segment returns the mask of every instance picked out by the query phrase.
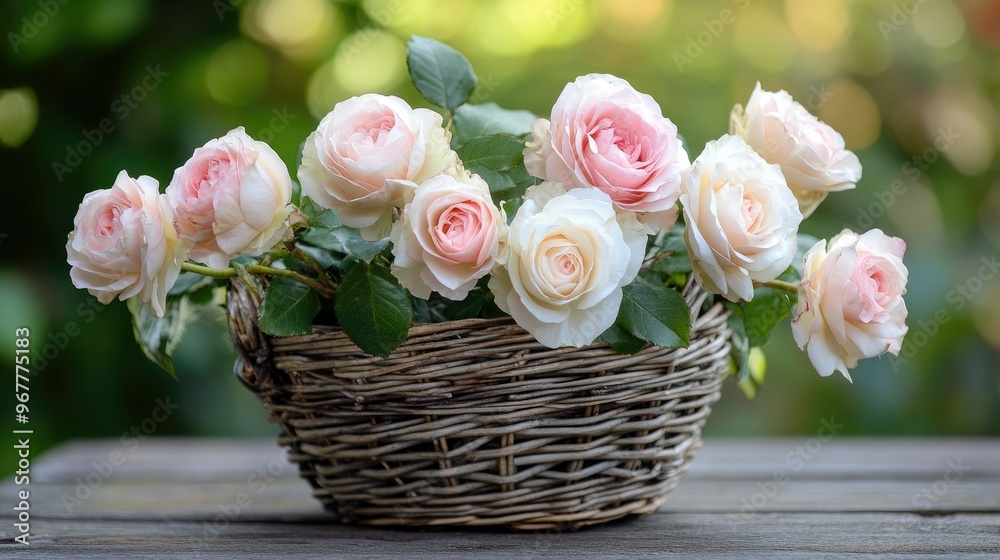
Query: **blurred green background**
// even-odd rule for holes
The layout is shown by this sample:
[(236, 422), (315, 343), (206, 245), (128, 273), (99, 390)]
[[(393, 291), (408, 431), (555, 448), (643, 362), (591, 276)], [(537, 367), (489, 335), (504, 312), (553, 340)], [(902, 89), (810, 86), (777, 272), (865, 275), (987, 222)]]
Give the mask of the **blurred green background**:
[[(258, 402), (232, 378), (232, 353), (221, 314), (206, 317), (188, 334), (177, 354), (179, 383), (146, 361), (133, 342), (127, 309), (120, 301), (104, 307), (69, 283), (64, 246), (77, 207), (85, 192), (110, 186), (119, 170), (151, 175), (164, 186), (196, 147), (238, 125), (271, 144), (291, 166), (300, 143), (337, 101), (366, 92), (392, 93), (421, 104), (406, 74), (404, 44), (412, 32), (448, 42), (468, 55), (482, 81), (474, 99), (546, 115), (565, 83), (586, 72), (612, 72), (654, 97), (679, 128), (693, 160), (705, 142), (726, 133), (730, 107), (746, 100), (758, 79), (768, 90), (784, 89), (841, 133), (865, 166), (858, 189), (832, 195), (802, 230), (827, 239), (844, 228), (880, 228), (908, 242), (910, 332), (901, 358), (867, 359), (854, 371), (854, 385), (839, 377), (821, 379), (792, 343), (786, 322), (767, 349), (768, 381), (752, 402), (731, 381), (706, 430), (710, 435), (815, 434), (822, 419), (834, 419), (846, 434), (915, 434), (1000, 435), (1000, 281), (988, 263), (1000, 253), (1000, 185), (997, 156), (1000, 139), (1000, 1), (680, 0), (367, 0), (234, 0), (157, 2), (136, 0), (6, 0), (0, 9), (4, 43), (0, 48), (0, 149), (5, 179), (0, 202), (0, 358), (11, 377), (15, 327), (30, 326), (36, 374), (31, 378), (30, 423), (35, 453), (66, 439), (134, 434), (274, 435)], [(0, 412), (4, 426), (14, 425), (10, 376)], [(3, 446), (0, 475), (14, 469), (10, 446)], [(156, 399), (177, 408), (164, 416)]]

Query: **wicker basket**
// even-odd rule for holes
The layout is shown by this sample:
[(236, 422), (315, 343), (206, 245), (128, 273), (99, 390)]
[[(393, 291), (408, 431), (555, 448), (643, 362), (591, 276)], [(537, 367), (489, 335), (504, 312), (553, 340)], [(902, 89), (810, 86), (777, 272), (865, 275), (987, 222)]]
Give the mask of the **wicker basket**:
[(406, 341), (386, 359), (373, 358), (360, 351), (339, 328), (317, 327), (308, 335), (283, 338), (264, 336), (256, 327), (260, 296), (240, 280), (231, 285), (228, 307), (231, 334), (242, 358), (235, 364), (238, 377), (264, 404), (271, 418), (284, 432), (280, 439), (321, 502), (345, 523), (410, 526), (505, 525), (519, 530), (572, 529), (656, 510), (676, 485), (701, 443), (700, 430), (718, 396), (728, 362), (729, 334), (724, 307), (718, 303), (703, 311), (706, 294), (693, 285), (685, 291), (694, 319), (690, 347), (682, 349), (647, 348), (635, 356), (620, 356), (605, 345), (549, 350), (508, 319), (476, 319), (413, 326)]

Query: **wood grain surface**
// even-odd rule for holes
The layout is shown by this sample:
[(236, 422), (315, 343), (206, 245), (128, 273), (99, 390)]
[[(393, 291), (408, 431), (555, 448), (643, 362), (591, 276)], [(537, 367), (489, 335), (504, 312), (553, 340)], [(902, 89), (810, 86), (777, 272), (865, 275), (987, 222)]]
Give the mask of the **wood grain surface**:
[(817, 558), (875, 554), (885, 557), (1000, 557), (1000, 439), (856, 439), (839, 437), (824, 443), (808, 438), (707, 441), (684, 481), (660, 510), (644, 519), (631, 519), (573, 533), (514, 533), (501, 530), (409, 530), (344, 526), (324, 512), (273, 441), (216, 439), (149, 439), (136, 448), (114, 441), (76, 441), (55, 449), (32, 462), (30, 546), (13, 542), (16, 487), (8, 478), (0, 488), (0, 556), (16, 558), (473, 558), (557, 558), (764, 557)]

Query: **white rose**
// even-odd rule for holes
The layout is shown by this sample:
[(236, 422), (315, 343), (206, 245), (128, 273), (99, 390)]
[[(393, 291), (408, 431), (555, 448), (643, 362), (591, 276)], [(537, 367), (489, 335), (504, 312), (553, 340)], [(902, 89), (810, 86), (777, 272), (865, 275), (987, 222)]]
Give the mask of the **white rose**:
[(298, 173), (304, 193), (320, 205), (337, 210), (339, 219), (346, 225), (360, 229), (363, 237), (371, 242), (389, 235), (395, 209), (403, 207), (413, 194), (403, 186), (407, 181), (419, 184), (441, 173), (457, 174), (459, 170), (457, 154), (450, 148), (450, 135), (442, 126), (442, 117), (433, 111), (421, 108), (413, 109), (402, 99), (392, 96), (367, 94), (338, 103), (306, 140)]
[(439, 175), (416, 187), (413, 200), (405, 206), (400, 220), (393, 225), (391, 236), (394, 259), (392, 271), (402, 286), (418, 297), (426, 299), (435, 291), (452, 300), (463, 300), (478, 281), (493, 268), (506, 234), (506, 214), (492, 203), (488, 185), (476, 174), (464, 182), (447, 175)]
[(906, 246), (902, 239), (887, 236), (880, 230), (872, 230), (860, 235), (846, 229), (827, 243), (822, 240), (809, 250), (804, 257), (803, 278), (799, 288), (796, 316), (791, 325), (794, 338), (799, 347), (805, 349), (815, 369), (823, 376), (829, 376), (837, 369), (850, 380), (849, 369), (855, 367), (859, 359), (878, 356), (887, 351), (898, 356), (907, 327), (905, 323), (907, 312), (904, 300), (908, 271), (902, 261)]
[(544, 183), (532, 189), (510, 225), (507, 249), (502, 259), (503, 266), (494, 269), (489, 285), (496, 298), (496, 304), (542, 344), (549, 347), (573, 346), (580, 347), (590, 344), (615, 322), (622, 299), (622, 287), (634, 280), (643, 260), (647, 236), (630, 211), (619, 217), (609, 196), (595, 189), (574, 189), (559, 195), (561, 187)]
[(828, 125), (820, 121), (792, 98), (786, 91), (770, 92), (762, 90), (758, 81), (745, 109), (738, 104), (732, 110), (730, 120), (730, 133), (739, 135), (768, 162), (779, 165), (788, 185), (798, 200), (803, 217), (808, 217), (830, 192), (852, 189), (861, 178), (862, 169), (856, 154), (846, 149), (843, 137)]
[(754, 282), (767, 282), (777, 277), (789, 266), (797, 248), (796, 233), (802, 218), (795, 198), (789, 190), (777, 166), (769, 165), (737, 136), (725, 135), (718, 140), (707, 143), (703, 152), (695, 161), (680, 198), (686, 223), (685, 240), (691, 256), (694, 275), (698, 283), (709, 292), (722, 295), (731, 301), (749, 301), (753, 296)]

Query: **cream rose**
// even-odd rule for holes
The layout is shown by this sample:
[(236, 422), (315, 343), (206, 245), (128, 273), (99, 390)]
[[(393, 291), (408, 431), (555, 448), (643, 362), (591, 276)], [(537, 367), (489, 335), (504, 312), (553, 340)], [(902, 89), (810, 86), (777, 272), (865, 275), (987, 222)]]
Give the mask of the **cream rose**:
[(779, 165), (788, 185), (798, 200), (803, 217), (808, 217), (830, 192), (852, 189), (861, 178), (862, 168), (856, 155), (845, 148), (845, 143), (841, 135), (811, 114), (785, 91), (772, 92), (764, 91), (758, 81), (745, 109), (737, 103), (730, 114), (730, 133), (740, 136), (769, 163)]
[(166, 193), (174, 212), (179, 237), (193, 243), (190, 255), (192, 259), (216, 268), (227, 268), (231, 259), (240, 254), (256, 256), (270, 250), (290, 232), (290, 223), (298, 219), (298, 212), (290, 203), (292, 191), (291, 179), (286, 167), (274, 150), (264, 142), (255, 141), (239, 127), (197, 149), (186, 163), (176, 171)]
[(413, 194), (405, 186), (406, 182), (421, 183), (434, 176), (448, 172), (455, 174), (459, 168), (457, 155), (450, 148), (450, 135), (442, 126), (442, 116), (428, 109), (413, 109), (399, 97), (367, 94), (337, 104), (305, 142), (298, 174), (304, 193), (320, 205), (337, 210), (339, 219), (346, 225), (360, 229), (363, 237), (371, 242), (389, 235), (395, 211), (404, 206)]
[(709, 142), (694, 163), (680, 196), (686, 225), (684, 236), (689, 251), (696, 280), (707, 291), (722, 295), (731, 301), (749, 301), (753, 296), (754, 282), (766, 282), (774, 279), (788, 267), (796, 251), (797, 229), (802, 218), (795, 198), (789, 190), (777, 166), (769, 165), (737, 136), (726, 135), (716, 141)]
[(622, 288), (634, 279), (642, 263), (647, 237), (642, 227), (628, 212), (619, 218), (609, 196), (595, 189), (574, 189), (561, 195), (547, 182), (532, 189), (510, 225), (507, 249), (501, 259), (504, 264), (493, 271), (489, 285), (496, 298), (497, 305), (542, 344), (549, 347), (573, 346), (580, 347), (590, 344), (615, 322), (622, 299)]
[(850, 381), (849, 369), (855, 367), (859, 359), (875, 357), (887, 352), (898, 356), (907, 327), (905, 323), (907, 312), (904, 300), (908, 271), (902, 261), (906, 246), (903, 240), (888, 236), (877, 228), (860, 235), (846, 229), (828, 242), (820, 241), (807, 252), (804, 258), (803, 277), (798, 293), (796, 316), (791, 323), (793, 336), (799, 347), (806, 350), (810, 360), (820, 376), (829, 376), (837, 369)]
[(432, 290), (451, 300), (463, 300), (479, 279), (489, 273), (495, 263), (506, 234), (506, 214), (492, 203), (488, 185), (476, 174), (464, 182), (447, 175), (441, 175), (430, 179), (417, 187), (412, 201), (405, 206), (400, 220), (393, 225), (391, 236), (394, 259), (391, 270), (402, 286), (418, 297), (428, 299)]
[(640, 220), (654, 229), (669, 230), (677, 218), (676, 204), (680, 191), (680, 185), (689, 168), (689, 159), (677, 136), (676, 126), (663, 116), (659, 105), (648, 95), (639, 93), (625, 80), (607, 74), (592, 74), (580, 77), (565, 87), (552, 109), (551, 120), (538, 119), (531, 128), (532, 138), (524, 151), (526, 168), (534, 176), (572, 188), (594, 187), (606, 193), (620, 207), (638, 213)]
[(72, 282), (77, 288), (86, 289), (106, 305), (116, 297), (122, 300), (135, 297), (149, 306), (155, 317), (162, 317), (166, 307), (166, 295), (177, 279), (189, 245), (179, 240), (174, 229), (172, 211), (165, 197), (158, 192), (158, 181), (145, 175), (134, 180), (121, 170), (112, 188), (89, 193), (84, 197), (74, 220), (74, 229), (69, 235), (66, 248)]

